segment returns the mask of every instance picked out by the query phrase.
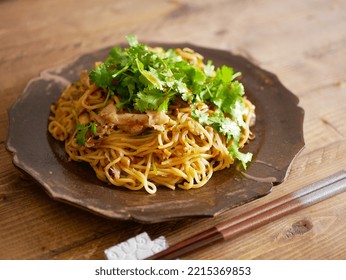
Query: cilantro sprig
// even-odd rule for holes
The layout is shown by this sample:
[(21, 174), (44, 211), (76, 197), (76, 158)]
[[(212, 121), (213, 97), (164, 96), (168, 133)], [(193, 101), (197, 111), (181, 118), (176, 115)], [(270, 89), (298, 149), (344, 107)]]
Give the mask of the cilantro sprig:
[[(216, 109), (214, 114), (209, 115), (194, 108), (191, 116), (203, 125), (209, 125), (219, 132), (225, 135), (228, 141), (232, 141), (229, 150), (232, 156), (240, 161), (245, 169), (252, 155), (248, 153), (241, 153), (238, 146), (242, 128), (247, 127), (242, 118), (246, 111), (242, 97), (244, 93), (244, 87), (237, 78), (241, 74), (226, 65), (216, 69), (212, 62), (208, 61), (203, 70), (191, 64), (180, 56), (172, 49), (155, 52), (146, 45), (139, 43), (136, 36), (132, 35), (126, 37), (129, 44), (129, 48), (113, 48), (104, 62), (92, 69), (89, 74), (91, 81), (108, 92), (108, 97), (115, 93), (120, 97), (121, 102), (118, 106), (122, 106), (142, 112), (149, 110), (167, 111), (171, 101), (178, 97), (189, 103), (193, 107), (195, 103), (203, 102), (212, 104)], [(80, 138), (85, 138), (85, 127), (80, 132)]]
[(97, 133), (96, 132), (96, 128), (97, 128), (95, 123), (92, 122), (87, 125), (86, 125), (79, 123), (77, 124), (76, 129), (76, 140), (77, 144), (82, 146), (85, 145), (86, 138), (89, 131), (93, 134)]

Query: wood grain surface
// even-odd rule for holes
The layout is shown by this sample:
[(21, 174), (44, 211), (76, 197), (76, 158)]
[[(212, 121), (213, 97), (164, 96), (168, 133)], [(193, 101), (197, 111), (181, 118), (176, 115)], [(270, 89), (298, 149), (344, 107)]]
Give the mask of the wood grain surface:
[[(104, 259), (103, 250), (146, 230), (152, 239), (163, 234), (172, 244), (229, 218), (346, 168), (346, 2), (341, 0), (324, 1), (320, 0), (290, 1), (258, 0), (235, 1), (231, 0), (198, 1), (176, 0), (167, 1), (139, 0), (114, 1), (108, 0), (93, 1), (43, 0), (2, 0), (0, 4), (0, 209), (0, 259)], [(296, 158), (286, 181), (274, 189), (270, 195), (226, 212), (214, 218), (180, 220), (150, 225), (144, 225), (133, 222), (112, 221), (53, 200), (30, 178), (19, 171), (12, 165), (12, 155), (5, 149), (8, 127), (7, 111), (31, 79), (37, 77), (41, 71), (62, 65), (82, 54), (122, 42), (126, 34), (136, 34), (142, 41), (175, 42), (189, 42), (197, 45), (228, 50), (244, 56), (261, 67), (277, 75), (284, 85), (299, 97), (301, 107), (305, 109), (304, 132), (306, 147)], [(346, 259), (346, 193), (293, 214), (232, 240), (216, 244), (187, 255), (184, 259)]]

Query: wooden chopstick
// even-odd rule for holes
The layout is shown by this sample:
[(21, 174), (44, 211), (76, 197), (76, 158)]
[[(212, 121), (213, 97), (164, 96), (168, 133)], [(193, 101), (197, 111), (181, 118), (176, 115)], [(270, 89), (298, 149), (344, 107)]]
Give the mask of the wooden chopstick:
[(248, 212), (220, 223), (210, 229), (202, 232), (169, 247), (165, 250), (158, 253), (148, 258), (148, 260), (163, 259), (175, 259), (197, 249), (211, 244), (217, 241), (230, 239), (260, 227), (282, 217), (305, 208), (336, 195), (346, 190), (346, 171), (340, 171), (326, 178), (305, 187), (301, 189), (283, 196)]

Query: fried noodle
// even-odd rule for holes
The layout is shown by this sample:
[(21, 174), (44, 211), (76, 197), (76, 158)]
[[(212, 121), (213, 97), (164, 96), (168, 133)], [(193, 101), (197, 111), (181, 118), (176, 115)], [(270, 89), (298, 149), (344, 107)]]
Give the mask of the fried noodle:
[[(125, 108), (118, 109), (117, 105), (121, 101), (116, 94), (109, 99), (106, 90), (98, 87), (90, 81), (87, 71), (82, 71), (79, 81), (68, 86), (62, 93), (58, 101), (51, 106), (48, 129), (51, 135), (56, 139), (65, 143), (65, 148), (70, 160), (86, 162), (90, 164), (99, 179), (112, 185), (133, 190), (145, 189), (150, 194), (157, 192), (157, 186), (165, 186), (171, 189), (178, 187), (186, 190), (201, 187), (206, 184), (215, 172), (229, 167), (235, 162), (227, 148), (230, 144), (223, 135), (210, 126), (204, 126), (191, 117), (192, 108), (188, 103), (179, 98), (170, 104), (166, 112), (150, 111), (143, 113), (130, 112)], [(254, 118), (254, 107), (247, 98), (242, 97), (247, 110), (243, 117), (246, 126), (242, 130), (242, 134), (239, 144), (240, 148), (244, 146), (251, 137), (250, 125)], [(78, 123), (86, 125), (91, 122), (97, 123), (95, 134), (88, 132), (85, 145), (79, 145), (76, 140)], [(189, 50), (176, 49), (177, 53), (185, 59), (199, 67), (203, 67), (202, 59), (200, 55)], [(205, 103), (199, 103), (195, 106), (200, 110), (211, 114), (217, 108)]]

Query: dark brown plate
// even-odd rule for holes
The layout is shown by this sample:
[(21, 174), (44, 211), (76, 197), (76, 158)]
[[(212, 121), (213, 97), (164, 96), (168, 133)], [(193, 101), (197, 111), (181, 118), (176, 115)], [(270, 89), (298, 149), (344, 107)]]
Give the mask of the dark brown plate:
[(298, 98), (283, 86), (276, 76), (260, 68), (241, 56), (237, 56), (225, 51), (200, 47), (189, 44), (158, 44), (150, 44), (167, 48), (188, 47), (204, 55), (206, 60), (211, 59), (216, 66), (227, 65), (242, 73), (242, 80), (247, 96), (256, 106), (256, 124), (253, 130), (257, 137), (244, 149), (253, 153), (253, 161), (245, 173), (237, 172), (234, 167), (215, 173), (207, 185), (199, 189), (186, 191), (179, 189), (173, 191), (164, 187), (158, 189), (157, 194), (151, 195), (143, 191), (135, 192), (112, 187), (99, 181), (89, 166), (74, 162), (68, 162), (63, 145), (52, 138), (47, 131), (48, 118), (51, 104), (56, 101), (67, 84), (78, 80), (80, 71), (92, 68), (95, 61), (103, 60), (108, 54), (110, 48), (102, 49), (82, 56), (72, 63), (61, 68), (43, 71), (40, 76), (29, 83), (17, 100), (9, 110), (9, 130), (7, 147), (13, 154), (13, 161), (16, 166), (36, 180), (52, 198), (71, 204), (112, 219), (131, 220), (147, 223), (152, 223), (187, 217), (208, 217), (248, 202), (268, 194), (273, 186), (284, 181), (292, 161), (304, 146), (303, 131), (304, 112), (298, 105)]

